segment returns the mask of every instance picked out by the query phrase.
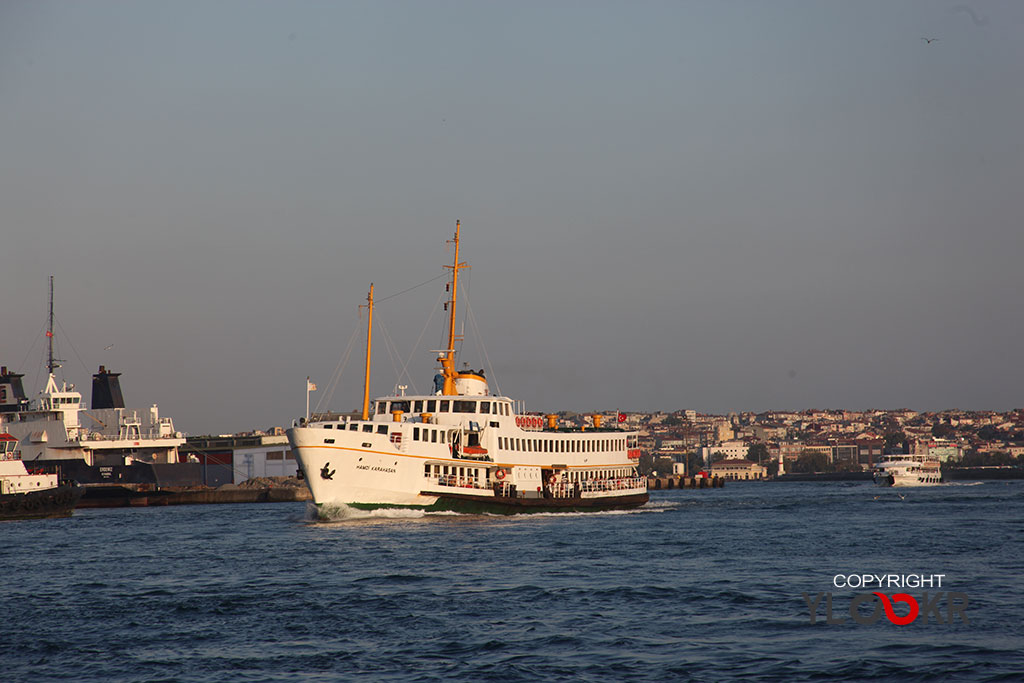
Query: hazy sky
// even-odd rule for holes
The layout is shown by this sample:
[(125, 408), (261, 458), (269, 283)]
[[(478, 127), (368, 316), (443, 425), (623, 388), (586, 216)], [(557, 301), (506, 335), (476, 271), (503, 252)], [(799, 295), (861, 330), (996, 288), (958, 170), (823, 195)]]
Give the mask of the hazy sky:
[[(1024, 4), (1015, 0), (963, 3), (918, 1), (466, 2), (60, 2), (7, 0), (0, 5), (0, 285), (3, 296), (0, 362), (24, 373), (30, 395), (41, 387), (48, 275), (55, 275), (58, 334), (66, 379), (85, 389), (100, 363), (119, 371), (129, 407), (157, 404), (185, 433), (218, 433), (287, 424), (304, 412), (306, 375), (319, 384), (315, 407), (354, 334), (354, 346), (329, 407), (348, 411), (361, 403), (365, 319), (357, 315), (372, 281), (380, 299), (441, 275), (455, 221), (462, 220), (470, 306), (481, 338), (468, 334), (462, 360), (487, 369), (502, 391), (534, 410), (697, 410), (703, 412), (810, 408), (1022, 408), (1024, 316)], [(416, 389), (427, 391), (443, 334), (442, 279), (379, 305), (376, 315), (401, 356), (392, 362), (378, 333), (371, 393), (391, 392), (406, 362)]]

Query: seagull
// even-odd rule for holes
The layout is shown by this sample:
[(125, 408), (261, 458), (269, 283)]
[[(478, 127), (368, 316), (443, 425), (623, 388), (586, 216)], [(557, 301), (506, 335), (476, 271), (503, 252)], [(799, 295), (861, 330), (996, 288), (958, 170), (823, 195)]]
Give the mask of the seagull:
[(897, 493), (901, 500), (905, 500), (905, 496), (903, 494)]
[(932, 42), (940, 40), (937, 38), (931, 38), (924, 37), (920, 38), (925, 41), (927, 43), (925, 44), (930, 44)]
[(113, 348), (115, 344), (111, 344), (104, 347), (104, 350), (109, 350)]

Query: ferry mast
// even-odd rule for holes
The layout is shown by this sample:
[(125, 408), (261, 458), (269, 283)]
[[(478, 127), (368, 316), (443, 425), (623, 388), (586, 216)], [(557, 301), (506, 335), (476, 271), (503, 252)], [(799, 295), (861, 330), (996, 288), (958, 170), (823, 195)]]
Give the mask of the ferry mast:
[(460, 227), (460, 221), (457, 220), (454, 238), (448, 242), (454, 243), (454, 260), (453, 265), (444, 267), (452, 270), (451, 297), (447, 305), (449, 312), (449, 331), (447, 348), (438, 359), (442, 366), (442, 373), (444, 378), (443, 395), (456, 395), (456, 379), (458, 374), (455, 368), (455, 348), (456, 336), (455, 332), (456, 316), (456, 308), (458, 285), (458, 274), (461, 269), (468, 267), (465, 262), (459, 263)]
[(374, 285), (371, 283), (366, 306), (368, 313), (367, 340), (367, 346), (365, 368), (364, 391), (362, 409), (362, 420), (369, 420), (369, 387), (371, 366), (372, 333), (374, 298)]

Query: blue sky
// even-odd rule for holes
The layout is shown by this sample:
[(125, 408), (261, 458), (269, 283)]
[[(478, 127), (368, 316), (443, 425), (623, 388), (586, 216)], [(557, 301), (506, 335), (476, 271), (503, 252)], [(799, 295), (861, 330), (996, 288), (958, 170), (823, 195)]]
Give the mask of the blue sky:
[[(743, 410), (890, 407), (1020, 408), (1024, 221), (1024, 39), (1024, 6), (1016, 2), (806, 2), (8, 2), (0, 6), (0, 221), (0, 285), (5, 293), (2, 362), (24, 373), (31, 392), (40, 387), (48, 275), (56, 276), (58, 329), (67, 379), (84, 387), (100, 363), (121, 371), (126, 401), (140, 408), (155, 402), (188, 433), (229, 432), (290, 422), (304, 411), (304, 378), (311, 375), (323, 390), (361, 321), (356, 310), (372, 281), (380, 298), (439, 276), (456, 218), (463, 221), (470, 303), (479, 336), (467, 339), (462, 360), (488, 368), (501, 390), (535, 410)], [(442, 280), (382, 303), (377, 315), (401, 359), (375, 348), (374, 394), (391, 391), (405, 362), (418, 389), (428, 388), (444, 319), (435, 309)], [(333, 409), (352, 409), (361, 401), (361, 339), (329, 401)]]

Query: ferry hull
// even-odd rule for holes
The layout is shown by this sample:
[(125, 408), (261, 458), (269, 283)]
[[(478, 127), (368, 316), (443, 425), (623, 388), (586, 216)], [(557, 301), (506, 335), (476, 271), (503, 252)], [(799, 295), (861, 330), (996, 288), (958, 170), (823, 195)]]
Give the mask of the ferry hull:
[(874, 473), (874, 481), (876, 485), (883, 487), (903, 487), (936, 486), (943, 483), (941, 476), (937, 475), (922, 476), (917, 473), (883, 472), (882, 471)]
[(442, 494), (430, 509), (476, 514), (505, 514), (567, 512), (590, 512), (634, 509), (642, 506), (650, 500), (647, 493), (609, 497), (591, 498), (576, 497), (568, 498), (516, 498), (501, 496), (486, 498), (463, 494)]

